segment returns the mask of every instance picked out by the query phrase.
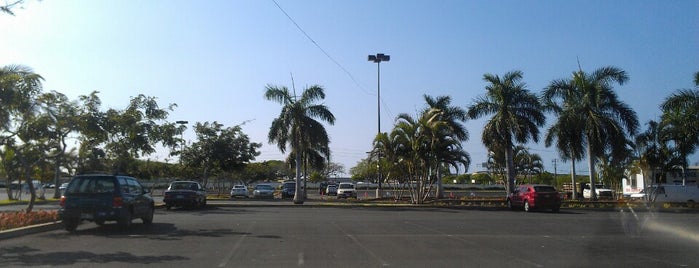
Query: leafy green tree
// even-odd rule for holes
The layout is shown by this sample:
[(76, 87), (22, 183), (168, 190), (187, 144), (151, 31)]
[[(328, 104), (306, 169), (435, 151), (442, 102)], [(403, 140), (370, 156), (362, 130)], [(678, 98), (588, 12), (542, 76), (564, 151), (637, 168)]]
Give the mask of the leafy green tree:
[[(602, 67), (589, 74), (581, 70), (573, 73), (572, 78), (552, 81), (544, 92), (544, 97), (550, 103), (557, 103), (564, 111), (568, 111), (566, 122), (561, 126), (577, 128), (570, 131), (572, 135), (581, 134), (582, 142), (586, 147), (586, 153), (588, 157), (589, 175), (592, 199), (596, 201), (595, 184), (595, 164), (600, 157), (604, 157), (606, 152), (611, 151), (614, 155), (619, 151), (626, 150), (626, 144), (618, 141), (625, 140), (627, 135), (633, 135), (638, 127), (638, 120), (635, 112), (627, 105), (619, 100), (612, 87), (613, 82), (623, 85), (628, 79), (626, 72), (616, 67)], [(563, 139), (564, 144), (570, 142), (568, 134), (564, 134), (558, 137)]]
[(196, 169), (200, 172), (204, 186), (208, 185), (208, 179), (211, 174), (218, 172), (225, 172), (240, 171), (244, 168), (246, 164), (253, 160), (260, 154), (257, 150), (262, 145), (258, 143), (250, 142), (249, 137), (242, 132), (242, 128), (238, 126), (223, 128), (223, 125), (216, 122), (210, 123), (209, 122), (201, 123), (197, 122), (194, 128), (197, 137), (196, 141), (182, 151), (182, 162), (185, 166)]
[(277, 102), (283, 106), (279, 116), (273, 120), (268, 137), (269, 143), (276, 143), (283, 154), (287, 149), (287, 144), (295, 155), (296, 181), (296, 187), (294, 201), (295, 204), (302, 204), (305, 198), (302, 194), (301, 189), (301, 180), (300, 176), (301, 172), (302, 154), (310, 149), (321, 150), (328, 147), (329, 138), (324, 127), (316, 118), (326, 122), (332, 125), (335, 121), (335, 118), (326, 105), (315, 103), (325, 98), (325, 94), (323, 88), (317, 85), (305, 89), (299, 99), (294, 95), (285, 87), (281, 87), (266, 85), (265, 99)]
[(468, 109), (468, 114), (471, 119), (475, 119), (492, 114), (493, 116), (485, 125), (482, 136), (483, 143), (489, 148), (496, 147), (503, 148), (505, 155), (505, 166), (507, 173), (507, 186), (508, 192), (513, 192), (516, 173), (514, 165), (514, 143), (527, 143), (530, 139), (538, 143), (539, 127), (543, 126), (545, 119), (542, 106), (537, 97), (526, 89), (525, 85), (521, 80), (523, 75), (521, 71), (513, 71), (505, 74), (502, 78), (492, 74), (485, 74), (483, 79), (489, 83), (486, 87), (486, 95), (477, 99)]
[[(55, 148), (54, 165), (54, 173), (53, 183), (58, 186), (61, 175), (61, 169), (66, 161), (68, 154), (74, 153), (75, 149), (69, 151), (67, 141), (68, 135), (78, 132), (79, 118), (77, 103), (68, 99), (64, 94), (54, 91), (43, 94), (38, 100), (43, 103), (40, 114), (37, 119), (37, 123), (46, 125), (36, 129), (44, 129), (48, 132), (43, 135), (48, 137), (48, 141)], [(60, 191), (54, 191), (54, 198), (60, 198)]]
[(132, 98), (125, 109), (119, 110), (111, 108), (106, 111), (101, 111), (101, 101), (97, 95), (98, 91), (91, 94), (79, 97), (82, 109), (78, 112), (80, 120), (78, 127), (81, 134), (80, 156), (82, 160), (80, 170), (90, 170), (95, 167), (100, 168), (106, 167), (105, 161), (110, 160), (112, 172), (123, 172), (132, 173), (136, 172), (138, 163), (136, 159), (154, 153), (158, 144), (173, 150), (179, 146), (182, 128), (175, 123), (165, 121), (176, 105), (171, 103), (167, 108), (160, 108), (155, 98), (146, 96), (142, 94)]

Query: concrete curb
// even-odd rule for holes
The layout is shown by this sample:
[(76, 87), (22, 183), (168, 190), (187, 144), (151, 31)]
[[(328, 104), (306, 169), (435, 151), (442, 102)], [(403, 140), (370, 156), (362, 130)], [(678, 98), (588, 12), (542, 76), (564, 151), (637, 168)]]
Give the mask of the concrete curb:
[(18, 228), (0, 231), (0, 240), (5, 239), (13, 238), (21, 236), (43, 232), (56, 230), (62, 228), (63, 226), (61, 221), (55, 221), (57, 222), (52, 222), (34, 225)]

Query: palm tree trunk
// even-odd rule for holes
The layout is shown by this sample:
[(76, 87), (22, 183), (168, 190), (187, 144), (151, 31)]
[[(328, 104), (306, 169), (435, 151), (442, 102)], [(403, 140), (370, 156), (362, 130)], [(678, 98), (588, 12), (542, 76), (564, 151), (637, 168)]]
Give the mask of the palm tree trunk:
[(300, 178), (301, 170), (301, 154), (298, 152), (301, 150), (296, 150), (296, 154), (295, 159), (296, 163), (295, 170), (296, 168), (295, 183), (296, 185), (294, 198), (293, 200), (294, 204), (303, 204), (304, 200), (304, 198), (301, 191), (301, 176)]
[(594, 176), (595, 178), (595, 165), (594, 167), (596, 157), (593, 155), (592, 150), (590, 143), (588, 138), (587, 152), (589, 161), (588, 160), (589, 170), (590, 188), (591, 200), (597, 200), (596, 190)]
[(437, 184), (436, 195), (436, 199), (442, 199), (444, 196), (444, 191), (442, 182), (441, 169), (438, 164), (437, 169)]
[(514, 160), (513, 158), (514, 154), (513, 150), (512, 145), (508, 145), (506, 150), (505, 153), (506, 163), (506, 167), (508, 186), (508, 193), (512, 193), (514, 190), (515, 176), (516, 176), (514, 168)]
[(571, 162), (571, 173), (572, 191), (572, 198), (573, 200), (577, 200), (577, 193), (576, 174), (575, 163), (575, 159), (572, 159)]

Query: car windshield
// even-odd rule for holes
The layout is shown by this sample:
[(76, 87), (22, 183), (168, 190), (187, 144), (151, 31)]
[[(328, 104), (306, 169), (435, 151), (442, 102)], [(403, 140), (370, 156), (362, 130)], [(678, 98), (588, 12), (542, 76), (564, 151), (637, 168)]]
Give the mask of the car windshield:
[(339, 188), (342, 189), (353, 189), (354, 187), (354, 185), (352, 184), (340, 184)]
[(555, 188), (551, 186), (534, 186), (535, 191), (538, 192), (556, 192)]
[(170, 185), (169, 189), (172, 190), (197, 190), (198, 188), (196, 183), (188, 182), (174, 182)]
[(66, 188), (66, 193), (113, 193), (115, 189), (114, 179), (110, 177), (76, 177), (69, 185), (67, 189)]
[(295, 183), (285, 183), (283, 186), (283, 188), (291, 189), (295, 189)]
[(258, 185), (254, 188), (257, 190), (273, 190), (272, 186), (270, 185)]
[(236, 185), (235, 184), (234, 189), (243, 189), (246, 188), (242, 185)]

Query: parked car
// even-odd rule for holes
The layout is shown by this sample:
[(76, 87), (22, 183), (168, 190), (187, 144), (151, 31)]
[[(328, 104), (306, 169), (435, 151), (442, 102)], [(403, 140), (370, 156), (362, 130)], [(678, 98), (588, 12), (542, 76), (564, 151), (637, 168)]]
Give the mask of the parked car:
[[(598, 199), (613, 199), (614, 197), (614, 191), (608, 187), (602, 184), (595, 184), (595, 192)], [(587, 183), (582, 183), (583, 192), (583, 198), (587, 198), (587, 199), (591, 198), (591, 188), (589, 184)]]
[(286, 198), (293, 198), (295, 195), (296, 185), (295, 181), (287, 181), (282, 184), (281, 192), (281, 196), (283, 199)]
[(550, 209), (554, 212), (559, 212), (561, 204), (561, 198), (554, 186), (535, 184), (533, 185), (522, 185), (516, 186), (513, 192), (508, 195), (507, 204), (510, 209), (523, 208), (525, 211), (529, 212), (535, 209)]
[(328, 196), (337, 196), (337, 185), (333, 184), (327, 186), (325, 191)]
[(328, 193), (326, 192), (327, 186), (330, 184), (327, 182), (320, 182), (319, 185), (318, 190), (319, 188), (319, 195), (325, 195)]
[(357, 193), (355, 187), (356, 186), (352, 183), (343, 182), (338, 185), (337, 194), (338, 198), (348, 198), (350, 197), (357, 198)]
[(168, 210), (172, 207), (188, 207), (193, 208), (206, 206), (206, 193), (205, 188), (195, 181), (172, 181), (164, 194), (163, 202)]
[(272, 185), (268, 184), (258, 184), (254, 187), (253, 192), (253, 198), (274, 198), (274, 188)]
[(230, 193), (230, 198), (234, 198), (239, 197), (248, 198), (249, 196), (249, 194), (247, 186), (243, 185), (234, 185), (231, 190)]
[(115, 221), (124, 228), (128, 228), (131, 224), (133, 219), (140, 218), (144, 224), (152, 224), (154, 212), (154, 202), (149, 190), (143, 187), (136, 178), (118, 175), (98, 174), (79, 175), (72, 178), (60, 200), (59, 217), (62, 221), (65, 229), (74, 232), (82, 220), (92, 221), (99, 225), (103, 225), (107, 221)]

